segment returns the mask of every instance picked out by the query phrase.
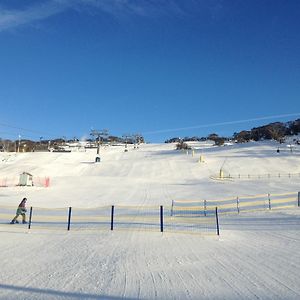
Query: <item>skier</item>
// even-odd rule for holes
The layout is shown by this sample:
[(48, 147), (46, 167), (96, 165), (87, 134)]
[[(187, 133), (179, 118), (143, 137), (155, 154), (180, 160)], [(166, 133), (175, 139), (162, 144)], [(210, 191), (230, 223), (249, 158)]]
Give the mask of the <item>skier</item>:
[(17, 209), (16, 214), (16, 215), (10, 223), (11, 224), (19, 223), (20, 222), (16, 219), (19, 217), (20, 214), (22, 217), (22, 223), (24, 224), (28, 223), (26, 221), (26, 217), (25, 213), (27, 212), (26, 205), (27, 198), (23, 198), (23, 199), (20, 203)]

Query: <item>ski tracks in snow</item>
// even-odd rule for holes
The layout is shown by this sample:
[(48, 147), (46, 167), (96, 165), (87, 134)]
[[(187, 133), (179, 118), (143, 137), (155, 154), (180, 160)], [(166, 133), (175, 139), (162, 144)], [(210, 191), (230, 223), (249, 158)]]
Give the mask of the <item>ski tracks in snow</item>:
[[(283, 247), (277, 247), (275, 253), (273, 248), (272, 241), (266, 237), (267, 243), (263, 246), (261, 242), (263, 240), (262, 233), (249, 236), (249, 231), (245, 239), (240, 240), (231, 247), (226, 246), (220, 242), (220, 252), (223, 253), (223, 257), (219, 255), (214, 255), (218, 265), (217, 269), (219, 274), (223, 274), (224, 278), (230, 279), (230, 281), (238, 284), (237, 288), (242, 291), (243, 297), (270, 299), (283, 298), (294, 299), (298, 299), (300, 295), (300, 290), (297, 284), (298, 278), (294, 272), (299, 268), (295, 265), (288, 263), (291, 257), (291, 253)], [(294, 259), (298, 260), (298, 254)]]

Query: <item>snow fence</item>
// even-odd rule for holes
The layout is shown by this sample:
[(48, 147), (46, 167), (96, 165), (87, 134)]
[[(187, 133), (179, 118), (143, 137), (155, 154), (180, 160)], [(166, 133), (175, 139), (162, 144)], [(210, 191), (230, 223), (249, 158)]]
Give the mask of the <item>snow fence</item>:
[(217, 176), (214, 176), (215, 179), (232, 179), (239, 180), (237, 179), (246, 180), (251, 180), (264, 179), (283, 178), (281, 179), (288, 178), (300, 178), (300, 173), (275, 173), (255, 174), (232, 174), (227, 171), (228, 172), (224, 172), (224, 177), (221, 178)]
[(171, 210), (173, 216), (184, 216), (188, 213), (197, 216), (210, 216), (215, 214), (215, 207), (218, 207), (219, 214), (237, 213), (254, 211), (263, 210), (269, 210), (290, 208), (300, 206), (300, 192), (289, 192), (291, 193), (275, 194), (263, 194), (251, 196), (241, 196), (223, 199), (215, 200), (194, 200), (190, 201), (188, 200), (172, 201), (172, 205)]
[[(28, 224), (18, 224), (15, 226), (24, 226), (30, 229), (76, 230), (126, 230), (169, 232), (205, 234), (219, 235), (218, 216), (216, 207), (214, 213), (206, 217), (193, 214), (188, 209), (183, 216), (173, 215), (171, 206), (113, 206), (115, 205), (92, 208), (78, 208), (74, 207), (56, 208), (52, 208), (30, 207), (27, 213), (27, 218)], [(0, 207), (0, 224), (8, 224), (15, 215), (16, 207)], [(21, 222), (21, 215), (18, 220)]]
[[(15, 176), (11, 177), (0, 177), (0, 187), (12, 187), (19, 186), (20, 181), (20, 177), (18, 176)], [(49, 187), (50, 185), (50, 177), (46, 176), (33, 176), (32, 182), (33, 184), (33, 186), (40, 187)]]

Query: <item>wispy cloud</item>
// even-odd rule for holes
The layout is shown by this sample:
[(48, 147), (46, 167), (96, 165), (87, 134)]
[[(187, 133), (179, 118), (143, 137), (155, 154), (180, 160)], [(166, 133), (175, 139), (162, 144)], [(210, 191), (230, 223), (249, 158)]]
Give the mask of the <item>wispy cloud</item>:
[(207, 128), (213, 128), (218, 126), (222, 126), (238, 124), (248, 123), (256, 121), (269, 120), (273, 119), (274, 120), (291, 117), (299, 117), (300, 113), (293, 113), (291, 114), (284, 114), (278, 115), (266, 116), (255, 118), (250, 119), (236, 120), (224, 122), (215, 123), (198, 125), (186, 127), (167, 129), (163, 129), (154, 131), (144, 132), (143, 131), (144, 136), (146, 134), (156, 134), (163, 133), (176, 132), (194, 129)]
[(170, 16), (181, 17), (186, 17), (201, 11), (206, 12), (213, 18), (223, 9), (223, 0), (67, 0), (67, 1), (78, 4), (82, 7), (92, 7), (108, 13), (117, 17), (130, 14), (145, 17)]
[[(145, 17), (150, 17), (154, 16), (167, 14), (171, 13), (176, 14), (184, 14), (184, 10), (180, 7), (177, 0), (78, 0), (83, 5), (93, 7), (101, 10), (117, 17), (122, 15), (126, 15), (130, 14)], [(186, 0), (189, 1), (194, 1), (192, 0)]]
[(42, 20), (62, 12), (68, 7), (68, 1), (47, 1), (40, 4), (32, 6), (22, 10), (10, 10), (0, 7), (0, 32), (22, 25), (29, 24), (36, 21)]
[[(98, 12), (99, 11), (104, 12), (118, 18), (125, 16), (132, 15), (143, 17), (153, 17), (170, 15), (175, 16), (186, 16), (200, 7), (198, 3), (204, 3), (199, 0), (187, 0), (183, 1), (175, 0), (44, 0), (42, 3), (36, 4), (23, 9), (7, 9), (0, 6), (0, 32), (23, 25), (27, 25), (37, 21), (41, 21), (70, 9), (74, 9), (83, 13), (87, 9)], [(209, 2), (219, 0), (206, 0)]]

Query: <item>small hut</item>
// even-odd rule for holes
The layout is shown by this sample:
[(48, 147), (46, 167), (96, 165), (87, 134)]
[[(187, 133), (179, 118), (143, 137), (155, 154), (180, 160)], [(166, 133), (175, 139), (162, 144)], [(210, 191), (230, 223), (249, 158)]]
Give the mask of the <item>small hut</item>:
[(24, 173), (20, 174), (19, 179), (19, 186), (33, 186), (33, 175), (27, 172), (22, 172)]

